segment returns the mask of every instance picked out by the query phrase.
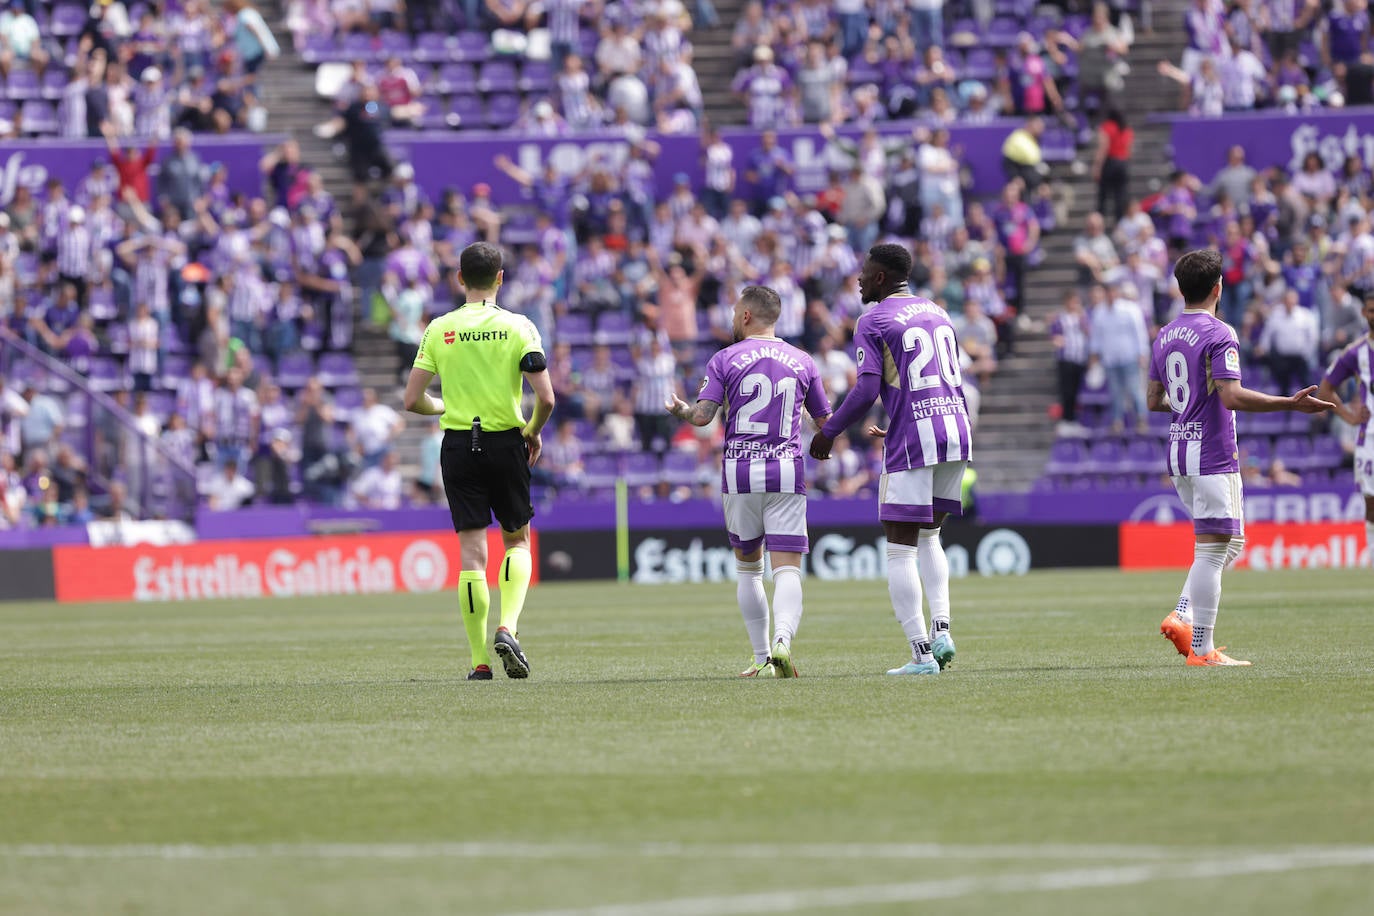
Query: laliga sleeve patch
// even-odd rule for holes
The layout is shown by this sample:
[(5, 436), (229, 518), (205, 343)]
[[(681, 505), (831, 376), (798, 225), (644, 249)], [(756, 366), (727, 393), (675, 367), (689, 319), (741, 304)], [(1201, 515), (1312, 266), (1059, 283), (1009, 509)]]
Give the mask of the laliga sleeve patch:
[(865, 358), (865, 351), (863, 347), (856, 347), (856, 359), (857, 365), (860, 369), (864, 366)]
[(1236, 372), (1240, 372), (1240, 360), (1238, 351), (1235, 347), (1227, 349), (1224, 359), (1225, 368), (1229, 371)]
[(710, 382), (709, 376), (704, 376), (701, 381), (701, 383), (699, 386), (699, 392), (704, 390)]

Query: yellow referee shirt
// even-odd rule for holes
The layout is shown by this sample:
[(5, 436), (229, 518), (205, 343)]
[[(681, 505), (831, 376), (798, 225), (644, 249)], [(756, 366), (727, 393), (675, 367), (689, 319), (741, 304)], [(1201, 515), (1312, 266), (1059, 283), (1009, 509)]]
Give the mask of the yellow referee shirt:
[(520, 362), (527, 353), (543, 353), (541, 339), (534, 325), (525, 317), (505, 310), (490, 302), (468, 303), (431, 321), (422, 339), (413, 367), (437, 374), (440, 380), (445, 411), (440, 424), (442, 429), (469, 430), (474, 417), (479, 417), (483, 431), (497, 432), (523, 427), (526, 422), (521, 407), (523, 384)]

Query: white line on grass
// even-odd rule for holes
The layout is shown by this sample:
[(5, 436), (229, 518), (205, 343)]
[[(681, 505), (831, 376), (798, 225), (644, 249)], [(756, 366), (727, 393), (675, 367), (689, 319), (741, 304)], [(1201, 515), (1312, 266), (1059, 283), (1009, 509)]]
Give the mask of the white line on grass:
[(157, 859), (173, 861), (293, 858), (310, 859), (379, 859), (386, 860), (522, 858), (527, 859), (709, 859), (818, 860), (857, 859), (994, 861), (999, 860), (1131, 860), (1174, 861), (1202, 856), (1218, 857), (1247, 854), (1283, 855), (1309, 857), (1374, 854), (1374, 847), (1295, 847), (1282, 850), (1262, 850), (1231, 847), (1179, 847), (1148, 845), (1039, 844), (948, 845), (927, 843), (895, 844), (708, 844), (642, 843), (638, 844), (481, 842), (421, 842), (413, 843), (282, 843), (209, 845), (193, 844), (24, 844), (0, 845), (0, 858), (53, 859)]
[(1257, 853), (1238, 858), (1186, 863), (1126, 865), (1001, 876), (967, 877), (905, 883), (821, 888), (703, 897), (539, 911), (524, 916), (746, 916), (752, 914), (852, 908), (867, 905), (900, 904), (992, 894), (1020, 893), (1131, 886), (1157, 880), (1208, 879), (1246, 875), (1283, 873), (1307, 869), (1374, 865), (1374, 847), (1352, 847), (1343, 849), (1299, 850), (1280, 853)]

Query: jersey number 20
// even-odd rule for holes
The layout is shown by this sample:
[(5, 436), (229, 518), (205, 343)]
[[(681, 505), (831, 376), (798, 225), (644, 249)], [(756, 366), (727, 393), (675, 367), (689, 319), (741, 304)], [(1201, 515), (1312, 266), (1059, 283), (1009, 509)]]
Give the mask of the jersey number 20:
[(751, 399), (740, 408), (736, 418), (736, 429), (738, 433), (752, 435), (767, 435), (769, 431), (768, 423), (754, 419), (773, 402), (775, 396), (782, 399), (781, 427), (778, 434), (784, 439), (790, 439), (792, 432), (798, 380), (795, 376), (782, 378), (774, 385), (768, 376), (761, 373), (751, 373), (743, 378), (740, 383), (741, 394)]
[(916, 326), (907, 329), (903, 336), (904, 351), (914, 352), (908, 370), (908, 389), (913, 393), (939, 386), (942, 380), (949, 388), (958, 388), (961, 384), (958, 347), (953, 328), (948, 325), (938, 325), (933, 334), (925, 328)]

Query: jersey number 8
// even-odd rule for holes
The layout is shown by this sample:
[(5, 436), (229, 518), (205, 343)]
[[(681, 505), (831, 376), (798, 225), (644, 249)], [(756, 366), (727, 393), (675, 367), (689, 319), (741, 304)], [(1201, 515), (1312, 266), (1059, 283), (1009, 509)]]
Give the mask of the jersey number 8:
[(903, 336), (903, 347), (906, 352), (914, 352), (908, 371), (908, 389), (913, 393), (939, 386), (942, 381), (950, 388), (958, 388), (961, 384), (961, 375), (958, 346), (953, 328), (948, 325), (938, 325), (933, 334), (925, 328), (915, 326), (907, 329)]
[(1168, 354), (1165, 361), (1167, 385), (1167, 391), (1170, 404), (1176, 411), (1181, 412), (1191, 399), (1191, 390), (1189, 378), (1188, 366), (1184, 355), (1180, 352), (1175, 351)]

